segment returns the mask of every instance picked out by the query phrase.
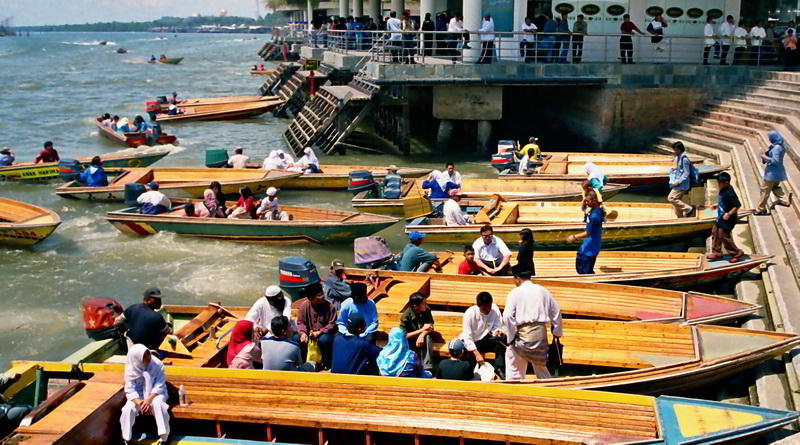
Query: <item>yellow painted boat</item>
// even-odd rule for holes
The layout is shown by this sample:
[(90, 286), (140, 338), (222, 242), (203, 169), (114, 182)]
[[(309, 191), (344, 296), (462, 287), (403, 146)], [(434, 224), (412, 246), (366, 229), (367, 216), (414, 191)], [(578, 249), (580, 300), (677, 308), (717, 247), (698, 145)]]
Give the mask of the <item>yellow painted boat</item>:
[(164, 113), (156, 114), (156, 121), (160, 123), (195, 120), (232, 120), (241, 119), (258, 116), (279, 106), (285, 102), (282, 100), (268, 100), (264, 101), (259, 99), (258, 101), (250, 102), (241, 102), (196, 106), (186, 106), (180, 107), (181, 114), (172, 115)]
[[(45, 181), (59, 178), (59, 162), (40, 163), (38, 164), (31, 162), (20, 162), (8, 166), (0, 167), (0, 180), (31, 181)], [(101, 156), (104, 166), (106, 170), (125, 167), (144, 167), (154, 163), (169, 154), (170, 150), (162, 149), (152, 148), (145, 151), (127, 154), (111, 154)], [(79, 157), (75, 159), (81, 163), (83, 167), (88, 166), (93, 157)]]
[(38, 206), (0, 197), (0, 244), (10, 246), (30, 246), (42, 241), (52, 234), (61, 223), (59, 215), (52, 211)]
[[(368, 170), (372, 172), (374, 180), (380, 183), (388, 172), (384, 167), (352, 165), (323, 164), (319, 166), (323, 173), (304, 173), (300, 176), (290, 180), (283, 186), (286, 189), (323, 190), (343, 190), (348, 188), (349, 172), (356, 170)], [(409, 179), (416, 179), (428, 174), (433, 170), (428, 168), (400, 167), (398, 173), (401, 177)], [(260, 165), (253, 164), (255, 168), (260, 168)]]
[(105, 187), (88, 187), (76, 181), (65, 183), (56, 189), (56, 194), (64, 198), (81, 199), (103, 202), (124, 202), (125, 185), (134, 183), (143, 184), (156, 181), (160, 186), (160, 191), (170, 198), (202, 198), (204, 190), (215, 180), (221, 183), (223, 195), (236, 195), (241, 187), (249, 187), (254, 194), (264, 194), (268, 187), (280, 187), (288, 180), (300, 175), (300, 173), (272, 170), (197, 169), (177, 168), (136, 168), (132, 169), (122, 169), (122, 173)]

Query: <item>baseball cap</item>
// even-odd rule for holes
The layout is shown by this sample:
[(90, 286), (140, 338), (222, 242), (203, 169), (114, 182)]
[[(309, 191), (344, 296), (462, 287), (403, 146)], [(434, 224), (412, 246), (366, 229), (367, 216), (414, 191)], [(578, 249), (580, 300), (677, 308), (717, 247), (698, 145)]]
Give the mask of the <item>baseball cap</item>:
[(151, 287), (153, 288), (148, 288), (143, 294), (144, 298), (163, 298), (163, 295), (160, 289), (156, 287)]
[(411, 231), (408, 236), (410, 241), (416, 241), (424, 238), (425, 234), (422, 233), (417, 231)]
[(448, 349), (452, 357), (457, 357), (464, 353), (466, 349), (464, 342), (460, 339), (456, 338), (451, 340), (448, 344)]
[(337, 259), (334, 259), (331, 264), (331, 270), (342, 270), (345, 268), (344, 264), (341, 260)]

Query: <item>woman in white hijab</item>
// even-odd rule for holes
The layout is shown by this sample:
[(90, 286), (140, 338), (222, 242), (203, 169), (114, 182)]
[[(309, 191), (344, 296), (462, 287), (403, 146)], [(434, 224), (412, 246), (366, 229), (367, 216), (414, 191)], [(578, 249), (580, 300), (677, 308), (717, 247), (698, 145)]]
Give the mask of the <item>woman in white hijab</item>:
[(262, 165), (262, 169), (269, 170), (280, 169), (280, 161), (278, 155), (279, 150), (272, 150), (264, 160)]
[(306, 147), (304, 150), (304, 155), (298, 160), (297, 165), (302, 169), (304, 173), (320, 173), (322, 172), (319, 167), (319, 162), (317, 157), (311, 147)]
[(296, 171), (301, 172), (302, 170), (299, 165), (295, 164), (293, 157), (287, 153), (282, 150), (278, 150), (278, 155), (277, 153), (279, 164), (279, 169), (285, 170)]
[(601, 169), (597, 165), (592, 162), (585, 162), (584, 169), (587, 175), (587, 179), (591, 188), (595, 190), (597, 195), (598, 201), (602, 203), (602, 191), (604, 187), (605, 181), (605, 176)]
[(124, 389), (128, 402), (123, 406), (120, 421), (123, 441), (127, 444), (131, 439), (133, 426), (137, 416), (141, 414), (154, 416), (160, 441), (159, 445), (166, 444), (170, 433), (168, 408), (167, 401), (168, 397), (164, 367), (161, 361), (156, 357), (142, 344), (135, 344), (128, 352), (124, 375)]

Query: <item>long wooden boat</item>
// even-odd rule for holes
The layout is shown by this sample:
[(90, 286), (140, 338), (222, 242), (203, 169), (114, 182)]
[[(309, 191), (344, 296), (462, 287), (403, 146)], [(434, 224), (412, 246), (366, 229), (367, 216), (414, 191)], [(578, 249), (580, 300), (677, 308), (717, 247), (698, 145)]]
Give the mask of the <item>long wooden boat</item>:
[(42, 241), (52, 234), (61, 223), (59, 215), (48, 209), (14, 200), (0, 197), (0, 244), (10, 246), (30, 246)]
[[(586, 317), (597, 319), (647, 322), (678, 322), (686, 324), (715, 323), (744, 317), (756, 313), (760, 306), (732, 299), (694, 292), (686, 292), (613, 284), (537, 279), (533, 281), (549, 289), (565, 316)], [(427, 302), (433, 309), (462, 311), (475, 304), (476, 295), (481, 291), (490, 292), (497, 306), (504, 309), (506, 296), (516, 286), (505, 277), (492, 277), (428, 274), (379, 270), (345, 269), (349, 280), (369, 283), (370, 297), (376, 301), (380, 310), (395, 313), (403, 309), (412, 293), (419, 292), (427, 296)]]
[[(580, 203), (566, 202), (505, 202), (499, 204), (499, 212), (490, 218), (476, 218), (477, 224), (458, 226), (445, 226), (441, 218), (420, 217), (406, 226), (405, 232), (418, 231), (427, 235), (426, 242), (470, 244), (478, 238), (481, 225), (487, 223), (492, 224), (495, 235), (512, 244), (518, 243), (520, 229), (529, 228), (533, 233), (537, 249), (554, 250), (577, 249), (579, 244), (567, 242), (567, 236), (582, 233), (585, 227)], [(607, 216), (604, 224), (603, 249), (615, 249), (667, 242), (710, 233), (716, 217), (716, 211), (699, 206), (696, 217), (676, 218), (671, 204), (647, 203), (610, 202), (605, 204)], [(740, 218), (750, 215), (752, 210), (740, 210)]]
[[(265, 96), (254, 95), (250, 96), (228, 96), (204, 98), (184, 99), (180, 100), (178, 104), (175, 105), (178, 107), (200, 107), (214, 105), (254, 102), (276, 100), (278, 96)], [(169, 103), (160, 103), (161, 110), (167, 112), (170, 105)]]
[[(365, 214), (356, 212), (292, 206), (280, 206), (291, 217), (290, 221), (272, 221), (245, 219), (231, 219), (187, 217), (183, 205), (176, 205), (173, 201), (173, 211), (157, 215), (140, 215), (136, 207), (110, 212), (106, 216), (107, 220), (123, 233), (142, 236), (150, 235), (162, 231), (172, 232), (186, 236), (254, 243), (285, 244), (310, 243), (348, 243), (358, 237), (371, 235), (396, 223), (398, 219), (382, 215)], [(188, 201), (193, 204), (201, 201)]]
[(250, 74), (253, 75), (270, 75), (274, 74), (276, 70), (272, 69), (268, 70), (250, 70)]
[[(709, 260), (704, 254), (694, 253), (631, 251), (602, 251), (598, 257), (595, 267), (595, 274), (579, 275), (575, 273), (575, 251), (537, 251), (534, 256), (536, 278), (588, 282), (598, 282), (622, 284), (670, 289), (688, 289), (733, 278), (752, 269), (766, 264), (773, 257), (769, 255), (746, 255), (736, 262), (730, 262), (730, 254), (719, 259)], [(458, 276), (458, 266), (464, 260), (463, 253), (443, 252), (437, 254), (443, 266), (438, 270), (429, 269), (429, 273), (453, 276)], [(516, 265), (516, 253), (513, 253), (511, 263)], [(511, 282), (511, 276), (505, 279)]]
[[(507, 181), (503, 179), (486, 179), (464, 178), (461, 185), (462, 199), (461, 206), (466, 210), (472, 208), (472, 214), (494, 195), (500, 195), (507, 201), (580, 201), (582, 197), (581, 181)], [(404, 215), (408, 218), (427, 215), (433, 210), (433, 205), (444, 201), (444, 199), (428, 200), (422, 186), (422, 178), (404, 185), (403, 193), (399, 199), (372, 198), (367, 190), (355, 195), (351, 201), (352, 207), (359, 210), (383, 214)], [(611, 199), (629, 186), (621, 184), (607, 184), (603, 193), (604, 200)]]
[(81, 199), (103, 202), (119, 202), (124, 201), (125, 184), (157, 182), (160, 186), (160, 191), (170, 198), (201, 198), (211, 182), (216, 181), (221, 183), (223, 195), (235, 195), (241, 187), (248, 186), (255, 195), (265, 193), (268, 187), (281, 187), (288, 179), (298, 176), (300, 173), (271, 170), (252, 171), (248, 170), (218, 169), (154, 168), (126, 168), (106, 187), (88, 187), (76, 181), (67, 182), (56, 189), (56, 194), (64, 198)]
[(179, 57), (177, 58), (168, 58), (155, 60), (150, 60), (149, 63), (158, 63), (163, 64), (176, 65), (180, 63), (184, 58), (185, 57)]
[(264, 101), (229, 103), (213, 105), (195, 106), (180, 107), (181, 114), (171, 115), (164, 113), (156, 114), (156, 122), (171, 122), (197, 120), (234, 120), (257, 116), (273, 109), (284, 103), (282, 99)]
[(178, 141), (177, 136), (163, 133), (153, 140), (148, 133), (138, 132), (125, 132), (127, 133), (118, 132), (101, 124), (97, 119), (94, 123), (98, 130), (99, 134), (112, 141), (124, 146), (134, 148), (144, 145), (164, 145), (168, 144), (177, 145)]
[[(59, 177), (59, 162), (42, 163), (36, 164), (32, 162), (22, 162), (4, 167), (0, 167), (0, 180), (33, 181), (40, 181), (56, 179)], [(105, 168), (147, 167), (169, 154), (169, 150), (164, 149), (162, 150), (156, 150), (126, 154), (110, 154), (101, 156)], [(91, 161), (92, 157), (80, 157), (75, 159), (81, 163), (83, 169), (87, 167)]]
[[(321, 164), (320, 167), (323, 173), (304, 173), (300, 176), (291, 180), (284, 185), (284, 189), (315, 190), (344, 190), (348, 188), (349, 172), (356, 170), (367, 170), (371, 171), (376, 182), (381, 182), (387, 173), (387, 171), (384, 167), (353, 165)], [(398, 173), (401, 177), (412, 180), (429, 174), (432, 170), (428, 168), (402, 167), (398, 169)], [(247, 165), (247, 169), (254, 168), (261, 168), (260, 164), (253, 163)]]

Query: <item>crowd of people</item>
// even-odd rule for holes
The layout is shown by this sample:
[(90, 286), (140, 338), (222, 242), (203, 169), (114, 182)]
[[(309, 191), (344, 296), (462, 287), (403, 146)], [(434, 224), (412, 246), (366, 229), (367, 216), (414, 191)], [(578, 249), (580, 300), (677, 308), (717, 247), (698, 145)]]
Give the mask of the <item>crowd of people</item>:
[(112, 116), (108, 113), (105, 114), (97, 118), (101, 125), (110, 129), (116, 132), (125, 133), (145, 133), (152, 132), (153, 130), (152, 126), (146, 122), (144, 118), (140, 115), (136, 115), (132, 123), (125, 117), (121, 118), (117, 115)]

